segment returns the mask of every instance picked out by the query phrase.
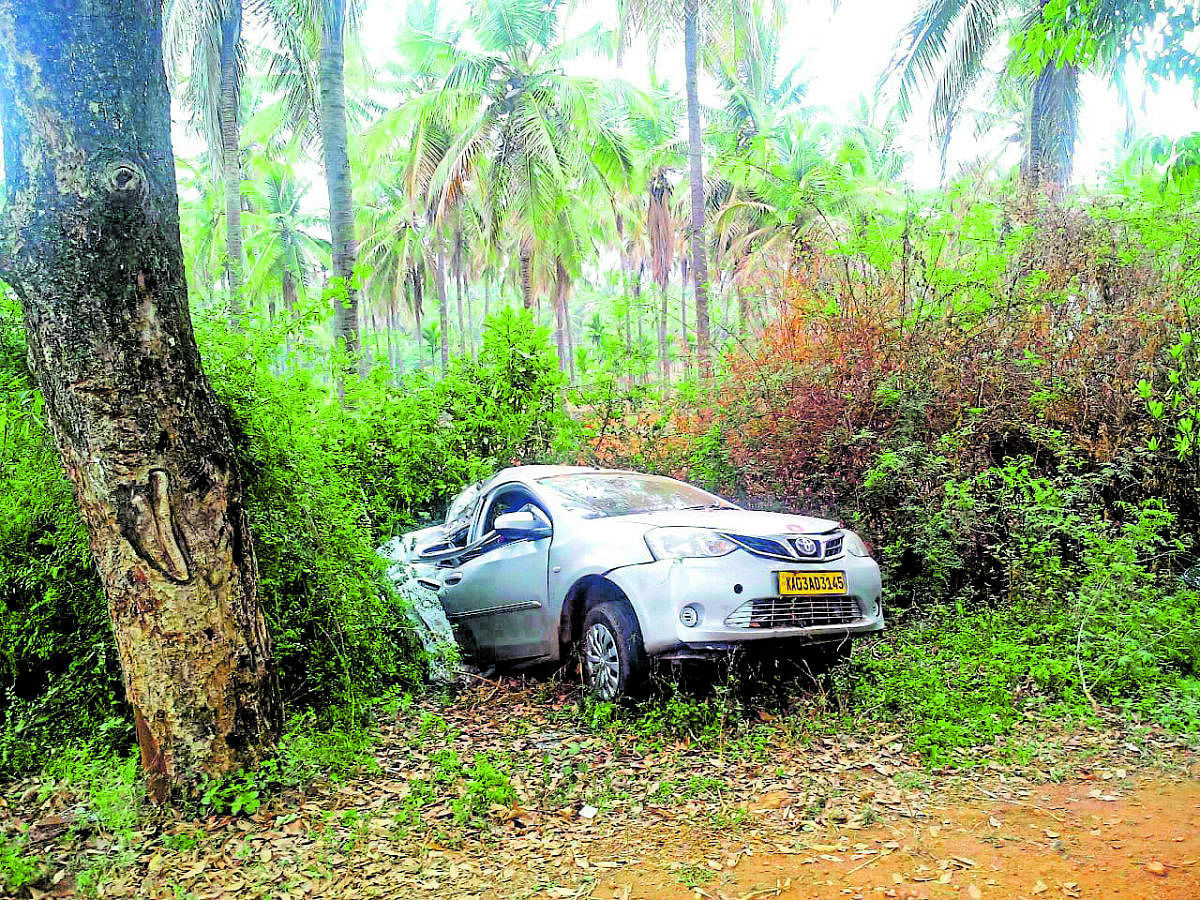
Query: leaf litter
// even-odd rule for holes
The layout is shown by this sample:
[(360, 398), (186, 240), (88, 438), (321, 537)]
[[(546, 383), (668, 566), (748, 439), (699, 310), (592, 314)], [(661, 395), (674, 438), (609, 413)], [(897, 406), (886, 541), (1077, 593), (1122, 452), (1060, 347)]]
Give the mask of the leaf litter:
[[(101, 897), (258, 897), (615, 898), (706, 897), (715, 900), (752, 900), (759, 897), (1068, 897), (1105, 895), (1106, 875), (1086, 863), (1103, 853), (1122, 861), (1121, 876), (1137, 896), (1200, 896), (1200, 792), (1194, 752), (1167, 734), (1139, 727), (1135, 746), (1120, 719), (1101, 729), (1055, 732), (1052, 723), (1031, 723), (1028, 737), (1042, 748), (1027, 765), (986, 763), (967, 769), (924, 769), (899, 732), (883, 735), (789, 731), (781, 716), (757, 716), (753, 741), (714, 741), (589, 728), (577, 688), (505, 679), (477, 684), (449, 699), (426, 698), (381, 722), (376, 769), (339, 784), (317, 782), (274, 799), (250, 816), (180, 820), (165, 813), (118, 839), (75, 824), (76, 799), (28, 780), (4, 786), (0, 818), (8, 834), (24, 833), (44, 864), (45, 877), (24, 890), (25, 897), (72, 896), (88, 867), (104, 873), (94, 892)], [(1168, 793), (1180, 818), (1163, 811), (1169, 844), (1148, 846), (1147, 810), (1158, 793)]]

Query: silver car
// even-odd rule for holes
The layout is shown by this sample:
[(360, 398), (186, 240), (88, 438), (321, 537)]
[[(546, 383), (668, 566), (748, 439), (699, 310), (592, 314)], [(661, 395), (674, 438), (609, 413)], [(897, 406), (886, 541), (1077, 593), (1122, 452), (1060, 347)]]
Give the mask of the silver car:
[(847, 653), (853, 636), (883, 629), (880, 571), (866, 542), (833, 520), (746, 510), (711, 493), (672, 479), (626, 471), (560, 466), (523, 466), (506, 469), (464, 491), (452, 502), (444, 524), (405, 535), (401, 548), (420, 580), (436, 590), (465, 650), (484, 662), (517, 666), (564, 661), (577, 649), (585, 682), (597, 696), (609, 700), (634, 689), (648, 672), (650, 660), (710, 657), (741, 648), (826, 663)]

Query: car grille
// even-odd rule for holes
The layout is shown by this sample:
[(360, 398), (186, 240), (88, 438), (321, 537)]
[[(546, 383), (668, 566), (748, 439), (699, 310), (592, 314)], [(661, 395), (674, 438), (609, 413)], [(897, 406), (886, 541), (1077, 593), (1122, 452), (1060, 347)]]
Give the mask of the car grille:
[(802, 559), (820, 560), (834, 557), (841, 554), (843, 545), (843, 536), (839, 534), (831, 537), (794, 538), (789, 541), (795, 551), (795, 555)]
[(741, 628), (770, 628), (803, 627), (849, 624), (862, 618), (855, 597), (847, 595), (829, 595), (825, 596), (764, 598), (749, 601), (736, 608), (724, 621), (727, 626)]
[(776, 539), (727, 533), (725, 536), (755, 555), (784, 559), (798, 559), (805, 562), (827, 560), (842, 555), (845, 536), (841, 533)]

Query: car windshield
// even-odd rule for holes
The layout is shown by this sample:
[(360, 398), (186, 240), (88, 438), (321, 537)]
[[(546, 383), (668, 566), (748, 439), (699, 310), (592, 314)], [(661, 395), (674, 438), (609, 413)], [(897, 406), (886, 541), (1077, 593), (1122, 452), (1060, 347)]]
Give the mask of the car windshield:
[(712, 494), (686, 484), (662, 477), (629, 473), (580, 473), (547, 477), (539, 480), (539, 484), (553, 493), (561, 503), (585, 518), (596, 518), (673, 510), (713, 508), (736, 508), (731, 504)]

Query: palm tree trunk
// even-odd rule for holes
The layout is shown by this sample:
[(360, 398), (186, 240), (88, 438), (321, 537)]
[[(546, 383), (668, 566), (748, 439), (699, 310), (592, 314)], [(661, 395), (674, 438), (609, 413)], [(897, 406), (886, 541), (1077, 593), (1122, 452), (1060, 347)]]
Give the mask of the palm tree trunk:
[(466, 331), (464, 316), (463, 285), (463, 244), (461, 232), (456, 228), (454, 232), (454, 242), (452, 260), (452, 271), (456, 292), (456, 299), (459, 334), (459, 348), (460, 356), (467, 356)]
[(417, 368), (424, 370), (424, 361), (423, 352), (424, 348), (423, 321), (423, 297), (425, 278), (425, 267), (419, 263), (410, 276), (415, 322), (415, 336), (418, 347), (417, 362)]
[(644, 264), (640, 264), (635, 272), (633, 286), (633, 305), (635, 313), (637, 328), (637, 342), (636, 365), (635, 373), (638, 381), (644, 384), (646, 374), (641, 356), (643, 345), (643, 322), (641, 296), (641, 289)]
[[(285, 315), (290, 319), (297, 301), (297, 289), (296, 278), (290, 269), (284, 268), (281, 275), (282, 295), (282, 303)], [(284, 338), (284, 371), (286, 372), (291, 365), (293, 342), (291, 324), (289, 320), (289, 326)]]
[(470, 291), (470, 286), (468, 270), (465, 264), (461, 274), (463, 294), (465, 299), (466, 316), (467, 348), (469, 354), (474, 357), (475, 353), (474, 330), (474, 321), (473, 308)]
[(1078, 69), (1073, 65), (1056, 66), (1050, 62), (1035, 81), (1031, 102), (1024, 158), (1022, 164), (1022, 179), (1027, 190), (1044, 190), (1052, 194), (1064, 187), (1070, 179), (1077, 133), (1080, 102)]
[[(342, 282), (345, 294), (337, 309), (336, 336), (344, 342), (346, 352), (353, 357), (360, 354), (360, 340), (358, 330), (358, 293), (352, 282), (357, 251), (354, 229), (354, 213), (348, 154), (344, 68), (344, 29), (346, 14), (346, 0), (325, 0), (319, 64), (321, 135), (329, 203), (330, 232), (333, 246), (333, 275)], [(364, 372), (362, 358), (359, 358), (360, 373)]]
[(667, 320), (668, 312), (668, 292), (663, 286), (660, 290), (660, 312), (658, 324), (658, 335), (660, 366), (660, 371), (662, 386), (666, 387), (670, 381)]
[(554, 303), (555, 323), (555, 329), (554, 336), (561, 369), (564, 373), (571, 374), (570, 353), (568, 342), (568, 334), (569, 324), (567, 320), (567, 306), (570, 283), (570, 276), (560, 257), (556, 262)]
[(243, 325), (244, 306), (243, 289), (243, 244), (241, 220), (241, 194), (240, 129), (239, 125), (240, 95), (238, 48), (241, 38), (242, 9), (240, 0), (235, 0), (230, 5), (229, 15), (222, 23), (222, 41), (220, 51), (221, 71), (220, 94), (218, 113), (223, 174), (225, 190), (226, 246), (226, 267), (230, 320), (234, 328), (240, 330)]
[(688, 279), (688, 261), (686, 256), (680, 259), (681, 289), (680, 302), (681, 340), (681, 354), (683, 362), (683, 372), (685, 379), (690, 377), (691, 369), (691, 359), (688, 329), (687, 291), (686, 287)]
[(691, 247), (691, 263), (696, 312), (697, 355), (702, 378), (710, 374), (709, 345), (709, 316), (706, 290), (708, 280), (705, 233), (705, 196), (703, 176), (702, 141), (698, 92), (699, 14), (698, 10), (699, 0), (684, 0), (686, 92), (689, 156)]
[(441, 366), (443, 379), (447, 374), (449, 358), (450, 323), (445, 278), (445, 253), (443, 243), (439, 240), (436, 263), (436, 286), (439, 303), (439, 321), (441, 332)]

